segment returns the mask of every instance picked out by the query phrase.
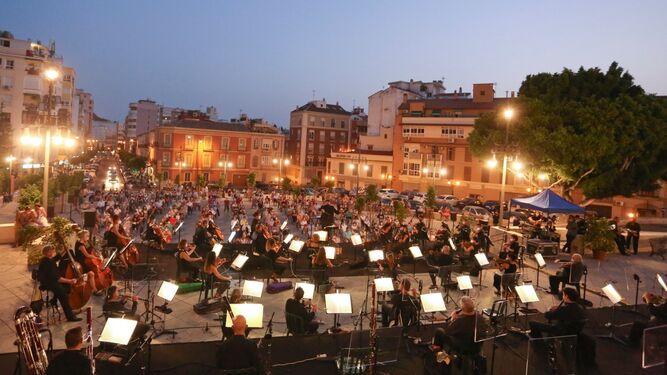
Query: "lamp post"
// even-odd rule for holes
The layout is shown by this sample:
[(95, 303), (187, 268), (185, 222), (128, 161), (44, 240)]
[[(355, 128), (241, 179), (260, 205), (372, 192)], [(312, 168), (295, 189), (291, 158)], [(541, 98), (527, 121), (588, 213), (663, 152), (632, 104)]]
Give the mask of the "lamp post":
[(388, 174), (381, 174), (381, 177), (384, 182), (384, 183), (383, 187), (387, 188), (387, 183), (392, 180), (392, 175)]
[(10, 195), (12, 195), (14, 191), (14, 177), (12, 169), (13, 163), (16, 159), (12, 154), (5, 159), (9, 164), (10, 185)]
[[(509, 128), (514, 112), (512, 108), (508, 107), (503, 112), (503, 116), (506, 120), (504, 149), (503, 156), (503, 161), (501, 183), (501, 187), (499, 207), (499, 224), (502, 222), (504, 213), (504, 206), (506, 185), (508, 165), (509, 132)], [(497, 165), (497, 161), (494, 154), (494, 158), (486, 162), (489, 168), (495, 168)], [(515, 159), (513, 167), (517, 171), (521, 170), (523, 167), (522, 163)]]
[(223, 177), (224, 175), (225, 184), (228, 184), (227, 177), (227, 170), (228, 168), (232, 168), (233, 164), (231, 164), (233, 163), (226, 160), (223, 162), (224, 161), (219, 161), (218, 166), (220, 167), (224, 167), (224, 172)]
[(272, 162), (273, 162), (274, 165), (278, 165), (279, 169), (279, 181), (282, 181), (282, 175), (283, 174), (282, 169), (284, 164), (286, 167), (290, 164), (290, 160), (285, 158), (274, 158)]
[(48, 208), (48, 187), (49, 179), (50, 157), (51, 135), (51, 115), (53, 103), (53, 96), (54, 82), (60, 77), (60, 72), (53, 68), (49, 68), (44, 72), (44, 76), (49, 83), (49, 90), (47, 106), (46, 128), (44, 161), (43, 188), (43, 207)]

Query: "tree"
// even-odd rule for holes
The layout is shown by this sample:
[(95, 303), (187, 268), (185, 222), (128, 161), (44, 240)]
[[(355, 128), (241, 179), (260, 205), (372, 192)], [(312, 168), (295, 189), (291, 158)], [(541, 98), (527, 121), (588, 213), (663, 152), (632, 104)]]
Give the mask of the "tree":
[(181, 173), (177, 174), (175, 178), (174, 177), (174, 182), (176, 185), (180, 185), (180, 174)]
[(203, 175), (198, 175), (197, 178), (197, 187), (202, 188), (206, 186), (206, 180), (205, 180)]
[[(579, 187), (588, 199), (606, 198), (616, 195), (628, 196), (639, 191), (649, 191), (657, 188), (657, 180), (667, 178), (667, 102), (653, 95), (646, 94), (642, 88), (634, 83), (633, 77), (614, 62), (605, 73), (598, 68), (573, 70), (566, 69), (556, 74), (542, 73), (527, 76), (519, 91), (519, 97), (511, 103), (517, 114), (510, 124), (510, 149), (520, 153), (521, 159), (529, 162), (533, 168), (559, 177), (556, 183), (562, 185), (566, 197), (572, 200), (571, 193)], [(478, 157), (489, 157), (493, 149), (498, 149), (504, 140), (505, 122), (496, 114), (485, 114), (477, 120), (469, 141), (473, 154)]]
[(290, 192), (292, 189), (292, 181), (288, 177), (284, 177), (282, 181), (282, 189), (286, 192)]
[(431, 186), (428, 187), (424, 203), (425, 207), (428, 209), (429, 223), (429, 227), (430, 229), (432, 223), (433, 217), (433, 213), (436, 207), (437, 207), (436, 200), (436, 192), (435, 187), (431, 185)]
[(379, 198), (377, 186), (373, 184), (366, 186), (365, 196), (366, 194), (366, 200), (371, 203), (375, 203), (375, 202), (379, 201)]
[(34, 184), (30, 184), (22, 188), (18, 200), (18, 209), (21, 210), (29, 209), (33, 208), (36, 203), (40, 203), (42, 198), (41, 195), (41, 189), (38, 185)]
[(253, 188), (255, 187), (256, 183), (256, 173), (254, 172), (250, 172), (247, 177), (246, 181), (247, 183), (247, 187), (252, 189)]
[(360, 213), (363, 211), (363, 210), (366, 204), (366, 198), (362, 196), (358, 196), (355, 201), (355, 208), (359, 214)]
[(317, 176), (313, 176), (310, 181), (311, 185), (315, 187), (317, 187), (321, 186), (321, 179)]
[(400, 223), (402, 224), (404, 219), (408, 216), (408, 211), (402, 201), (398, 200), (394, 202), (394, 214), (399, 222)]

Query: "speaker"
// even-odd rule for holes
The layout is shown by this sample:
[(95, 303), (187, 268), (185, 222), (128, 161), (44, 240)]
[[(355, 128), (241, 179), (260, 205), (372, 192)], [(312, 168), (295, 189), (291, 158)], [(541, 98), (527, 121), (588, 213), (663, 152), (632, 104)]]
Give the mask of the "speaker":
[(84, 228), (91, 228), (95, 226), (96, 224), (97, 218), (96, 214), (97, 215), (96, 211), (84, 211)]
[(528, 239), (527, 242), (526, 249), (529, 254), (534, 254), (539, 251), (543, 256), (547, 257), (551, 257), (558, 256), (559, 247), (557, 242), (548, 241), (536, 239)]

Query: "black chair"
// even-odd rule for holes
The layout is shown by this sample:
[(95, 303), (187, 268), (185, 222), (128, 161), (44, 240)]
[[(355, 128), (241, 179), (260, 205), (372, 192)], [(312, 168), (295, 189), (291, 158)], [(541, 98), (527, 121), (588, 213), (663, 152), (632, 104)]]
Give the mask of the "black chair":
[(505, 299), (500, 299), (494, 301), (491, 308), (487, 308), (482, 310), (483, 315), (488, 316), (492, 326), (498, 324), (507, 314), (507, 309), (508, 301)]
[(576, 267), (570, 266), (570, 279), (564, 283), (566, 287), (567, 286), (573, 286), (577, 291), (579, 295), (581, 295), (580, 288), (581, 284), (581, 280), (584, 274), (587, 273), (587, 269), (586, 265), (582, 264), (581, 263), (581, 267)]
[(285, 311), (285, 315), (287, 330), (286, 336), (292, 335), (292, 336), (305, 334), (305, 323), (302, 317)]
[(39, 289), (42, 294), (43, 302), (46, 309), (46, 318), (47, 326), (49, 326), (52, 320), (55, 325), (56, 319), (56, 315), (59, 322), (62, 319), (57, 298), (56, 298), (52, 291), (51, 291), (44, 286), (40, 284)]

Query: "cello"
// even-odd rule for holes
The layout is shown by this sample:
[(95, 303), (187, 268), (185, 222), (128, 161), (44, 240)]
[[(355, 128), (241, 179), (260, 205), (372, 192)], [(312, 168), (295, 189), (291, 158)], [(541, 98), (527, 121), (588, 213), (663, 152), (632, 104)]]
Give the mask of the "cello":
[(70, 286), (70, 289), (68, 298), (71, 308), (75, 310), (80, 309), (89, 301), (92, 293), (92, 287), (83, 273), (81, 264), (76, 262), (71, 252), (68, 248), (61, 234), (54, 230), (54, 237), (60, 244), (65, 251), (69, 260), (64, 276), (66, 278), (73, 278), (77, 279), (76, 284)]
[[(114, 277), (113, 272), (110, 268), (104, 268), (103, 263), (101, 259), (97, 257), (87, 258), (85, 260), (86, 265), (91, 269), (94, 275), (95, 286), (99, 290), (105, 289), (112, 285), (114, 281)], [(94, 250), (93, 248), (89, 248), (92, 253)]]

